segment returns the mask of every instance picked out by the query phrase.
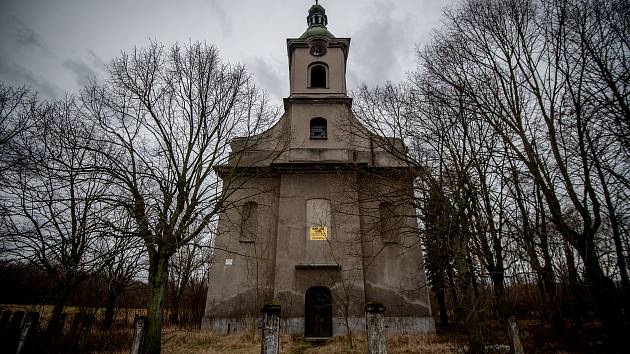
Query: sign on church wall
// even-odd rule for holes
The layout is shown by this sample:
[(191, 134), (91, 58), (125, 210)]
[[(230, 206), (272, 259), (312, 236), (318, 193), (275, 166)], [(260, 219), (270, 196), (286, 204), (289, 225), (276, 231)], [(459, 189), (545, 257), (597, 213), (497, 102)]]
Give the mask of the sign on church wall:
[(323, 240), (328, 240), (330, 237), (329, 229), (331, 224), (330, 201), (326, 199), (311, 199), (307, 201), (306, 210), (307, 230), (308, 234), (307, 236), (308, 240), (320, 241)]
[(328, 227), (326, 226), (313, 226), (309, 227), (309, 239), (312, 240), (327, 240), (328, 231)]

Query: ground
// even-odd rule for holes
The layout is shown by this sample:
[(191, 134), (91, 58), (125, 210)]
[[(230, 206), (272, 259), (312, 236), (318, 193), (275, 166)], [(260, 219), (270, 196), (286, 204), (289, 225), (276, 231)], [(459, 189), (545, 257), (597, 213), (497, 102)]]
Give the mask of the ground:
[[(242, 333), (227, 335), (222, 335), (202, 330), (179, 330), (166, 328), (164, 333), (162, 354), (177, 354), (181, 353), (194, 354), (216, 354), (225, 353), (256, 354), (260, 353), (260, 336), (258, 331), (247, 331)], [(366, 345), (365, 333), (358, 333), (353, 335), (353, 349), (350, 349), (348, 337), (338, 337), (325, 343), (314, 345), (299, 338), (286, 335), (281, 336), (281, 353), (302, 354), (362, 354), (367, 352)], [(457, 345), (442, 341), (437, 335), (397, 335), (388, 337), (388, 354), (417, 353), (436, 354), (449, 353), (458, 353)], [(100, 351), (95, 347), (97, 354), (128, 354), (128, 349), (113, 351), (104, 348)], [(113, 342), (111, 340), (97, 341), (103, 344)], [(126, 335), (125, 332), (118, 335)]]

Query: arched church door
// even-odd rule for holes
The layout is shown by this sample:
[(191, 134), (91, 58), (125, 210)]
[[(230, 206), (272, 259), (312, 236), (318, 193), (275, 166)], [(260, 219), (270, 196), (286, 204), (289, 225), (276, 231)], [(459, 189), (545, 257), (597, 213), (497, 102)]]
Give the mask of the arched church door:
[(330, 290), (327, 287), (316, 286), (308, 289), (305, 295), (305, 337), (332, 337), (332, 298)]

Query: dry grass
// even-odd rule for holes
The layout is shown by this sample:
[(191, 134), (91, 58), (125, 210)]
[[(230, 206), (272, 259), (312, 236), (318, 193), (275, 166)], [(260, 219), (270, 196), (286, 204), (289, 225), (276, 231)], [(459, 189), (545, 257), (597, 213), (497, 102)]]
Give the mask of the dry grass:
[[(166, 328), (163, 335), (163, 341), (162, 354), (177, 354), (181, 353), (194, 354), (218, 354), (225, 353), (256, 354), (260, 353), (260, 335), (258, 331), (252, 329), (229, 335), (222, 335), (203, 330), (179, 330), (172, 328)], [(281, 336), (281, 353), (302, 354), (360, 354), (367, 353), (365, 333), (353, 334), (353, 346), (351, 350), (347, 337), (337, 337), (321, 344), (313, 344), (305, 341), (301, 338), (285, 335)], [(435, 354), (454, 353), (452, 344), (440, 342), (435, 335), (393, 335), (388, 337), (388, 352), (393, 354), (420, 353)], [(97, 351), (98, 354), (112, 353), (119, 354), (127, 354), (126, 349), (116, 351)]]
[[(166, 327), (163, 331), (163, 337), (162, 354), (220, 354), (224, 353), (253, 354), (260, 354), (260, 331), (252, 328), (231, 335), (219, 334), (205, 330), (195, 330), (179, 329), (175, 327)], [(362, 354), (367, 352), (366, 333), (353, 333), (353, 347), (350, 347), (348, 337), (344, 336), (331, 339), (324, 343), (317, 344), (308, 342), (297, 336), (281, 335), (281, 353), (294, 354)], [(388, 354), (400, 354), (419, 353), (434, 354), (455, 353), (456, 344), (445, 342), (435, 335), (387, 335)], [(120, 323), (110, 331), (103, 331), (97, 323), (93, 329), (89, 343), (93, 354), (128, 354), (132, 335), (132, 325)], [(40, 328), (45, 328), (45, 323), (52, 310), (52, 306), (42, 305), (0, 305), (0, 310), (23, 311), (37, 311), (43, 316)], [(70, 317), (80, 309), (66, 306), (65, 311)], [(142, 314), (142, 309), (129, 310), (130, 322), (136, 313)]]

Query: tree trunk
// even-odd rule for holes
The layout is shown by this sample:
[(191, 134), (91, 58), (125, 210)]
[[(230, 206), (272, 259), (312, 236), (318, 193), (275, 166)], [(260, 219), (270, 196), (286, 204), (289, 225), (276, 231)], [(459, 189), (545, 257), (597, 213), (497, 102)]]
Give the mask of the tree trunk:
[(354, 345), (353, 344), (353, 336), (350, 324), (349, 323), (349, 315), (350, 299), (346, 299), (346, 303), (344, 305), (344, 317), (346, 329), (347, 330), (348, 342), (350, 349), (353, 349)]
[(467, 238), (460, 235), (461, 236), (453, 241), (454, 247), (455, 264), (458, 274), (458, 278), (457, 285), (461, 294), (461, 302), (459, 305), (462, 311), (463, 320), (469, 339), (469, 349), (468, 353), (474, 354), (483, 353), (484, 349), (483, 342), (483, 338), (481, 330), (481, 325), (477, 305), (478, 303), (473, 284), (473, 275), (471, 271), (466, 250)]
[(154, 256), (150, 258), (150, 262), (148, 278), (148, 292), (147, 315), (148, 324), (143, 349), (143, 354), (160, 354), (161, 350), (161, 329), (163, 321), (163, 309), (165, 297), (166, 287), (168, 280), (168, 256), (160, 252), (156, 252)]
[(547, 263), (540, 274), (541, 280), (543, 287), (543, 297), (547, 303), (547, 307), (550, 312), (550, 317), (554, 333), (559, 339), (564, 333), (564, 323), (558, 302), (556, 285), (554, 278), (553, 270), (551, 263)]
[(569, 300), (572, 306), (570, 306), (576, 310), (570, 312), (573, 318), (574, 332), (583, 325), (583, 320), (585, 308), (582, 297), (577, 271), (575, 264), (575, 260), (571, 246), (565, 238), (563, 241), (563, 247), (565, 255), (567, 267)]
[(448, 317), (446, 305), (446, 300), (445, 291), (443, 286), (436, 288), (436, 295), (438, 303), (439, 309), (440, 323), (443, 327), (448, 325)]
[(59, 329), (59, 325), (62, 317), (63, 309), (67, 300), (69, 296), (69, 291), (64, 288), (60, 289), (58, 288), (57, 292), (57, 296), (55, 297), (53, 309), (50, 321), (48, 323), (46, 332), (48, 336), (54, 336), (58, 334), (56, 333)]
[[(594, 154), (595, 167), (597, 168), (598, 174), (602, 187), (612, 231), (613, 240), (614, 242), (617, 260), (622, 287), (622, 297), (624, 300), (623, 305), (625, 308), (625, 316), (626, 322), (630, 323), (630, 280), (627, 273), (628, 269), (626, 264), (619, 223), (616, 210), (609, 191), (607, 182), (596, 154)], [(592, 143), (589, 137), (589, 143), (592, 144)]]
[(614, 350), (620, 348), (623, 329), (623, 323), (620, 318), (616, 287), (612, 280), (604, 275), (595, 250), (595, 245), (591, 238), (585, 237), (585, 241), (581, 243), (578, 251), (584, 262), (584, 269), (587, 282), (587, 290), (594, 304), (594, 309), (601, 319), (604, 331), (608, 337), (608, 341), (609, 349)]
[(118, 289), (108, 289), (106, 308), (105, 313), (103, 325), (104, 329), (107, 330), (111, 329), (113, 324), (113, 320), (116, 301), (119, 295)]
[(491, 274), (493, 285), (494, 294), (496, 299), (497, 310), (500, 320), (507, 325), (507, 321), (510, 315), (509, 305), (505, 297), (504, 276), (502, 268), (500, 271), (497, 267)]
[(170, 312), (170, 317), (169, 321), (171, 325), (179, 325), (180, 321), (180, 307), (179, 302), (174, 302)]

